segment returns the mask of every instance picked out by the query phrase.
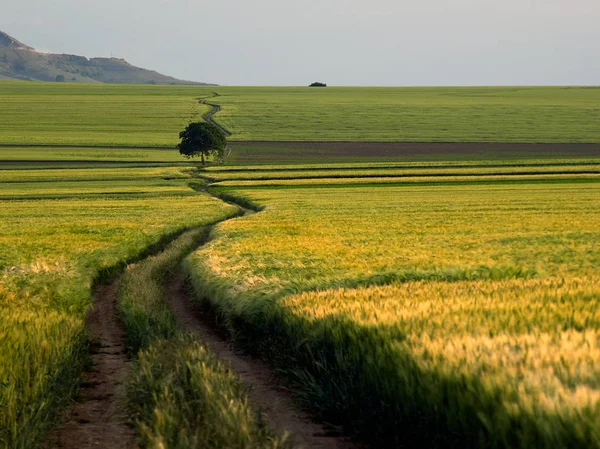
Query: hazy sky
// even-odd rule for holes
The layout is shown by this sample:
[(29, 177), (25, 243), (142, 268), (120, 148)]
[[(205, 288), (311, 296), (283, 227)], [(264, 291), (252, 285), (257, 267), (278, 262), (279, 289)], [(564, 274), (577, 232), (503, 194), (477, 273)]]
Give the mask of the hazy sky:
[(137, 65), (180, 78), (230, 85), (304, 85), (317, 80), (333, 85), (485, 85), (600, 84), (600, 0), (233, 0), (0, 0), (0, 30), (37, 49), (88, 56), (117, 56)]

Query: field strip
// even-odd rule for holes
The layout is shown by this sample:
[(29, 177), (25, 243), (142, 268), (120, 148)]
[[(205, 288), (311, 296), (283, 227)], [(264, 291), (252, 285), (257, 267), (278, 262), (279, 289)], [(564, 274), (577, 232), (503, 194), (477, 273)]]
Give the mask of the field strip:
[(233, 134), (229, 130), (214, 120), (214, 116), (222, 109), (221, 105), (216, 104), (208, 102), (206, 98), (215, 98), (221, 95), (217, 94), (215, 91), (211, 97), (204, 98), (200, 98), (199, 101), (202, 104), (204, 104), (209, 106), (213, 109), (202, 116), (203, 119), (219, 128), (228, 138)]
[(336, 179), (400, 179), (423, 178), (475, 178), (480, 179), (487, 178), (528, 176), (532, 177), (543, 176), (552, 176), (563, 175), (574, 176), (591, 175), (595, 176), (600, 174), (600, 169), (594, 170), (582, 170), (578, 171), (560, 170), (509, 172), (511, 171), (499, 172), (463, 173), (436, 173), (432, 172), (420, 173), (359, 173), (361, 172), (353, 173), (311, 174), (294, 176), (286, 175), (260, 176), (242, 175), (225, 177), (221, 179), (206, 177), (206, 179), (215, 183), (230, 181), (282, 181), (303, 180), (301, 181)]
[(246, 189), (258, 190), (263, 189), (317, 189), (324, 188), (339, 189), (358, 189), (368, 187), (391, 187), (411, 189), (415, 187), (430, 186), (457, 186), (492, 185), (509, 187), (514, 185), (565, 184), (575, 183), (580, 184), (595, 184), (600, 182), (600, 176), (593, 175), (586, 177), (576, 177), (568, 176), (551, 178), (547, 176), (523, 177), (515, 176), (509, 179), (508, 177), (503, 178), (499, 177), (479, 179), (462, 178), (458, 179), (451, 179), (437, 178), (429, 180), (425, 178), (419, 178), (413, 179), (405, 178), (401, 180), (397, 178), (357, 178), (330, 180), (292, 180), (270, 181), (225, 181), (211, 184), (209, 189), (213, 192), (222, 192)]
[(42, 148), (65, 149), (77, 148), (86, 149), (100, 149), (104, 148), (119, 149), (125, 149), (138, 150), (142, 149), (163, 150), (167, 150), (171, 148), (167, 146), (137, 145), (111, 145), (101, 144), (95, 145), (56, 143), (58, 144), (32, 143), (0, 143), (0, 148), (11, 148), (15, 147), (28, 148)]
[(124, 329), (116, 311), (116, 302), (119, 278), (117, 278), (107, 285), (100, 285), (96, 288), (93, 305), (88, 316), (88, 329), (92, 345), (91, 352), (92, 365), (84, 375), (79, 400), (68, 409), (63, 417), (63, 424), (50, 433), (48, 440), (48, 447), (58, 447), (68, 449), (103, 447), (118, 449), (125, 449), (131, 447), (134, 439), (133, 429), (127, 424), (127, 414), (119, 392), (128, 376), (130, 363), (126, 354)]
[[(111, 160), (90, 159), (56, 160), (30, 159), (12, 159), (10, 160), (2, 160), (2, 165), (1, 169), (9, 165), (20, 165), (18, 164), (31, 165), (33, 164), (40, 165), (59, 166), (57, 167), (52, 167), (60, 170), (63, 165), (86, 165), (90, 164), (101, 165), (108, 165), (112, 166), (117, 165), (134, 168), (139, 167), (144, 167), (150, 165), (154, 165), (159, 166), (163, 165), (174, 166), (186, 166), (190, 163), (175, 163), (156, 160), (156, 161), (147, 161), (142, 162)], [(67, 168), (62, 168), (66, 170)]]
[(231, 166), (212, 166), (204, 168), (204, 172), (208, 173), (223, 174), (246, 172), (250, 173), (295, 172), (305, 172), (318, 171), (337, 172), (376, 171), (403, 170), (474, 169), (481, 168), (485, 169), (506, 168), (564, 167), (591, 166), (600, 164), (600, 159), (596, 158), (584, 159), (568, 159), (538, 160), (526, 160), (479, 162), (444, 162), (406, 163), (402, 162), (394, 163), (342, 163), (299, 165), (285, 165)]

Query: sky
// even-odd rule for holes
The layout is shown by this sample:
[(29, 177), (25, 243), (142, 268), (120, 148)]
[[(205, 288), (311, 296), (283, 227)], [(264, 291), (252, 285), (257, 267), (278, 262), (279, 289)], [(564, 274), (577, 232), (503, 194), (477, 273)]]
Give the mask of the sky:
[(184, 79), (230, 85), (306, 85), (314, 81), (325, 82), (329, 85), (395, 86), (500, 85), (600, 85), (600, 0), (210, 0), (0, 0), (0, 29), (24, 43), (40, 50), (89, 56), (113, 56), (123, 58), (132, 64)]

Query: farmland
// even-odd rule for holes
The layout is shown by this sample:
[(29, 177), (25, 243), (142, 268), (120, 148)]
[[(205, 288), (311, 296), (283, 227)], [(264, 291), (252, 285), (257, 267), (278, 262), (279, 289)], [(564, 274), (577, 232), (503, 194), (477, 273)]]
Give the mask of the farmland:
[(318, 89), (296, 88), (215, 88), (219, 96), (210, 100), (223, 107), (217, 120), (233, 133), (234, 140), (295, 141), (460, 142), (599, 142), (600, 136), (596, 124), (600, 118), (598, 103), (600, 88), (491, 88), (336, 88)]
[(160, 149), (133, 149), (111, 148), (43, 147), (35, 147), (6, 146), (0, 148), (0, 159), (2, 163), (0, 169), (26, 169), (34, 167), (45, 167), (49, 168), (53, 166), (60, 168), (103, 167), (109, 166), (114, 168), (169, 164), (170, 165), (186, 165), (177, 153)]
[(507, 181), (489, 184), (377, 186), (353, 185), (352, 178), (338, 188), (283, 189), (240, 186), (216, 187), (266, 208), (262, 213), (216, 226), (213, 242), (196, 252), (187, 266), (200, 297), (208, 298), (248, 348), (268, 356), (302, 386), (306, 399), (327, 421), (341, 416), (379, 444), (433, 445), (456, 447), (594, 447), (598, 442), (598, 354), (600, 315), (597, 272), (600, 240), (600, 186), (597, 175), (593, 183), (536, 184), (524, 185)]
[[(52, 444), (58, 426), (45, 437), (70, 399), (89, 395), (88, 365), (99, 343), (85, 319), (102, 283), (109, 283), (125, 337), (123, 358), (133, 359), (123, 399), (139, 447), (295, 447), (286, 430), (305, 428), (305, 447), (318, 447), (311, 439), (350, 434), (371, 447), (506, 448), (600, 448), (600, 412), (600, 217), (599, 88), (340, 88), (336, 89), (70, 85), (7, 82), (0, 87), (0, 447), (21, 449)], [(233, 132), (231, 156), (224, 163), (202, 168), (180, 157), (173, 148), (182, 127), (211, 109), (198, 101), (217, 92), (209, 101), (223, 105), (215, 118)], [(274, 401), (262, 383), (258, 395), (247, 389), (248, 373), (228, 367), (229, 353), (214, 349), (195, 328), (203, 318), (226, 343), (265, 362), (281, 376)], [(257, 410), (281, 399), (282, 389), (328, 428), (314, 431), (305, 423), (273, 425), (274, 410), (257, 417)], [(428, 144), (438, 140), (473, 144)]]
[(51, 85), (40, 83), (3, 82), (0, 88), (0, 144), (53, 145), (110, 147), (173, 147), (177, 142), (177, 134), (190, 120), (208, 112), (211, 107), (198, 103), (201, 97), (223, 106), (217, 120), (233, 133), (232, 141), (349, 141), (372, 142), (434, 142), (599, 143), (600, 135), (597, 124), (600, 120), (600, 88), (574, 88), (560, 87), (526, 88), (331, 88), (323, 89), (293, 88), (257, 88), (181, 86)]
[(174, 147), (179, 131), (191, 120), (210, 110), (208, 106), (200, 104), (198, 98), (206, 91), (189, 87), (154, 89), (150, 86), (69, 85), (65, 86), (40, 83), (7, 82), (0, 85), (0, 101), (3, 106), (0, 110), (0, 144), (21, 145), (56, 145), (110, 147)]

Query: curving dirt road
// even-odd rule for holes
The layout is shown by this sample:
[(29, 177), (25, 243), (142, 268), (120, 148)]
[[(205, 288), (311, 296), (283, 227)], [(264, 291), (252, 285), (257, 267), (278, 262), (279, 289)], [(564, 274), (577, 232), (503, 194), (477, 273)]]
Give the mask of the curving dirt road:
[(200, 104), (205, 104), (213, 108), (212, 110), (206, 113), (202, 117), (203, 119), (219, 128), (228, 138), (233, 134), (223, 126), (214, 120), (214, 115), (221, 111), (221, 106), (217, 104), (207, 102), (207, 98), (214, 98), (220, 96), (217, 92), (213, 92), (213, 94), (211, 97), (201, 98), (199, 100)]
[(168, 300), (183, 328), (196, 334), (205, 345), (234, 371), (249, 388), (249, 401), (254, 410), (259, 410), (271, 429), (281, 434), (288, 432), (295, 448), (313, 449), (347, 449), (358, 448), (349, 439), (341, 435), (340, 430), (313, 422), (308, 415), (297, 408), (289, 392), (267, 364), (255, 358), (235, 351), (227, 340), (215, 329), (210, 316), (200, 307), (193, 304), (186, 291), (184, 274), (180, 273), (170, 281), (168, 288)]

